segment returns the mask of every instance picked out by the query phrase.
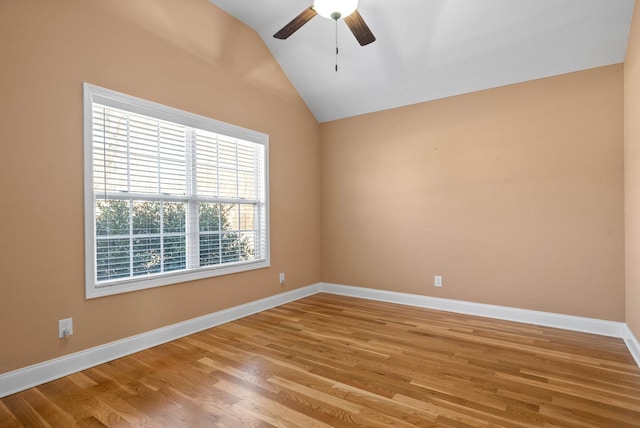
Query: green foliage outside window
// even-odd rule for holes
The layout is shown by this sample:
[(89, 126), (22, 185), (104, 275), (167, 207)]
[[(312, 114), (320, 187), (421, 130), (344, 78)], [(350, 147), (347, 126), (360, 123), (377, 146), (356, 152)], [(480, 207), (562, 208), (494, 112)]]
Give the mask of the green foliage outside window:
[[(130, 201), (128, 200), (97, 200), (96, 205), (97, 271), (97, 281), (102, 281), (156, 273), (183, 270), (187, 268), (187, 252), (186, 203), (179, 202)], [(242, 234), (230, 220), (231, 214), (238, 206), (233, 204), (199, 203), (199, 267), (252, 259), (254, 252), (251, 238)]]

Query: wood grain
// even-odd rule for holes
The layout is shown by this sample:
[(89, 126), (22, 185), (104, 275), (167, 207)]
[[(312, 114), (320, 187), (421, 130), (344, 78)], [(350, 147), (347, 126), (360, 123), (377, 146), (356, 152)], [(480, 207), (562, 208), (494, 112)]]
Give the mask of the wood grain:
[(515, 427), (640, 427), (640, 370), (620, 339), (327, 294), (317, 294), (56, 380), (0, 400), (0, 427), (91, 427), (98, 426), (191, 427)]

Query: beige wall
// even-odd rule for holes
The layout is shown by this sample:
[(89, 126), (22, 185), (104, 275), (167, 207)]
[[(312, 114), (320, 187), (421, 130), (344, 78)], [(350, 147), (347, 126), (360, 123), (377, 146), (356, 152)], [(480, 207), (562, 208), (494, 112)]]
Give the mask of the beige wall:
[[(322, 227), (323, 281), (618, 321), (624, 321), (623, 136), (623, 65), (615, 65), (321, 124)], [(444, 288), (433, 287), (434, 275), (443, 275)]]
[[(0, 9), (0, 227), (0, 373), (230, 307), (320, 281), (319, 214), (319, 126), (256, 33), (203, 0), (70, 1), (30, 0), (1, 0)], [(271, 250), (272, 268), (91, 300), (84, 300), (82, 149), (82, 85), (83, 81), (270, 134)], [(66, 341), (57, 338), (57, 320), (73, 316), (75, 335)], [(278, 284), (278, 272), (288, 274), (285, 289)]]
[(640, 339), (640, 7), (636, 0), (625, 64), (625, 196), (626, 290), (626, 322), (636, 337)]

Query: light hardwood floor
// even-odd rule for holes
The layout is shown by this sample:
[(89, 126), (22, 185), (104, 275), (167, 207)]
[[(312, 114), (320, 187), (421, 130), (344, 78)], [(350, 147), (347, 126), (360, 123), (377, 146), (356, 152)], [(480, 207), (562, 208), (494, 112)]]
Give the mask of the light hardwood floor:
[(640, 371), (620, 339), (416, 308), (328, 294), (318, 294), (104, 364), (0, 400), (0, 427), (39, 426), (253, 427), (529, 427), (640, 427)]

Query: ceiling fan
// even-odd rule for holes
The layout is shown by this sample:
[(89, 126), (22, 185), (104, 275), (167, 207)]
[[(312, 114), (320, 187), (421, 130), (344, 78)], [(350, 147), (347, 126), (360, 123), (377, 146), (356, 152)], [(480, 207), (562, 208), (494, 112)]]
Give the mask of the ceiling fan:
[(336, 21), (343, 19), (361, 46), (367, 45), (375, 41), (375, 37), (357, 10), (358, 0), (314, 0), (313, 4), (302, 12), (272, 36), (278, 39), (286, 39), (299, 29), (305, 24), (318, 14), (324, 17)]

